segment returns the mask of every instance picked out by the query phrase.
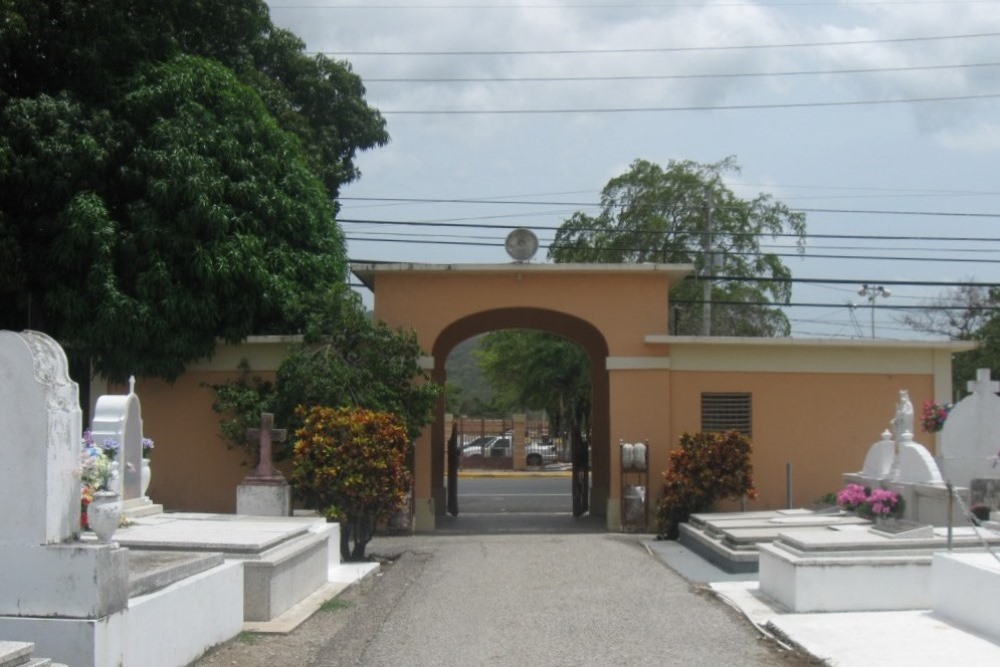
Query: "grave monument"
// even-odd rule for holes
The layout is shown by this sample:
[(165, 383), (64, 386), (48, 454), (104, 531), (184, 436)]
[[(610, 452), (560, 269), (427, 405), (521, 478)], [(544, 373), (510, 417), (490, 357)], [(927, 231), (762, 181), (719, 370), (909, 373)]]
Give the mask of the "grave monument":
[(175, 667), (189, 663), (209, 647), (235, 636), (242, 627), (242, 564), (224, 562), (220, 554), (173, 554), (153, 557), (80, 535), (81, 480), (80, 471), (82, 420), (77, 386), (69, 377), (65, 353), (54, 340), (42, 333), (0, 331), (0, 431), (5, 439), (5, 455), (0, 462), (0, 485), (11, 497), (10, 509), (0, 514), (0, 560), (4, 570), (0, 582), (0, 638), (35, 644), (39, 653), (75, 667), (103, 667), (107, 665)]
[(90, 430), (95, 441), (99, 443), (109, 438), (120, 444), (116, 459), (125, 516), (130, 519), (162, 512), (162, 506), (153, 503), (144, 493), (141, 476), (143, 467), (142, 444), (144, 438), (140, 399), (135, 392), (135, 377), (129, 379), (129, 393), (125, 395), (101, 395), (95, 403), (94, 416)]
[[(995, 442), (1000, 432), (1000, 399), (995, 399), (996, 383), (990, 382), (988, 371), (981, 371), (969, 387), (973, 393), (953, 409), (944, 426), (949, 432), (940, 449), (941, 469), (925, 447), (913, 441), (913, 433), (906, 429), (906, 410), (901, 401), (893, 421), (894, 428), (903, 427), (895, 443), (898, 463), (891, 467), (891, 474), (884, 475), (886, 454), (884, 438), (871, 449), (862, 473), (844, 474), (845, 481), (895, 491), (905, 499), (905, 521), (899, 530), (878, 527), (838, 526), (783, 532), (769, 544), (761, 545), (759, 554), (760, 592), (796, 612), (877, 611), (936, 608), (942, 615), (958, 618), (956, 608), (943, 591), (964, 589), (989, 590), (1000, 588), (1000, 569), (990, 551), (1000, 550), (1000, 533), (972, 524), (966, 513), (970, 483), (988, 475), (1000, 478), (993, 468), (994, 459), (985, 443)], [(1000, 637), (1000, 623), (989, 619), (993, 636)], [(946, 480), (962, 485), (949, 488)]]
[(272, 466), (272, 441), (283, 442), (287, 434), (285, 429), (273, 429), (273, 414), (262, 413), (260, 428), (249, 429), (248, 438), (259, 442), (259, 463), (237, 488), (237, 514), (259, 516), (291, 516), (291, 489), (281, 473)]
[(1000, 480), (1000, 414), (1000, 383), (991, 379), (989, 369), (979, 369), (975, 380), (969, 382), (967, 386), (970, 394), (952, 408), (942, 430), (938, 435), (938, 462), (944, 478), (957, 487), (970, 487), (974, 479), (991, 479)]

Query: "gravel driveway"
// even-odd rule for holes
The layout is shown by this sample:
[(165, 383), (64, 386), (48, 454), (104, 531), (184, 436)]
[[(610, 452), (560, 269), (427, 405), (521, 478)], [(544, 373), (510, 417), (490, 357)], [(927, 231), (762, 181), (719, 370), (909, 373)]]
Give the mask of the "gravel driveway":
[(294, 631), (286, 636), (244, 635), (220, 647), (193, 664), (197, 666), (237, 665), (244, 667), (296, 664), (310, 666), (512, 665), (660, 665), (793, 666), (813, 664), (808, 658), (782, 651), (722, 602), (691, 585), (648, 553), (638, 536), (602, 533), (581, 534), (523, 534), (378, 537), (369, 546), (369, 553), (387, 559), (380, 574), (349, 590)]

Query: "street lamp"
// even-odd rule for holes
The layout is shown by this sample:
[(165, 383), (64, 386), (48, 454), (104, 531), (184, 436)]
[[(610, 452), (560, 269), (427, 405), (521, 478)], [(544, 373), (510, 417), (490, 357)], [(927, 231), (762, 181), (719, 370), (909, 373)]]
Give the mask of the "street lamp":
[(858, 291), (858, 295), (867, 298), (870, 304), (871, 312), (871, 333), (873, 340), (875, 337), (875, 301), (877, 297), (887, 298), (891, 295), (891, 291), (880, 285), (873, 285), (863, 284)]

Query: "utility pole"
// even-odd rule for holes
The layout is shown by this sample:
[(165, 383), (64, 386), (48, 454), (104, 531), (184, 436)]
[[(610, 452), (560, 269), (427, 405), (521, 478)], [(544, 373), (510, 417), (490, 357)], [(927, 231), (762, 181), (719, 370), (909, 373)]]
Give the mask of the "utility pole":
[(702, 336), (711, 336), (711, 310), (712, 288), (710, 274), (714, 266), (714, 259), (711, 248), (712, 238), (712, 203), (710, 190), (706, 187), (705, 194), (706, 215), (705, 222), (705, 232), (703, 236), (703, 266), (702, 270), (703, 284), (703, 309)]

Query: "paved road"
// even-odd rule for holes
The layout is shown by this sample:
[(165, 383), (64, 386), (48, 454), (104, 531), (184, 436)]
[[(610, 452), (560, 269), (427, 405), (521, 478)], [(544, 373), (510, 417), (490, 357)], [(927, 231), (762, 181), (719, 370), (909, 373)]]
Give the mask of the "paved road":
[(462, 478), (458, 480), (459, 498), (459, 516), (472, 514), (517, 512), (532, 513), (549, 513), (572, 512), (571, 480), (568, 476), (560, 477), (529, 477), (502, 477), (490, 478)]
[(375, 538), (368, 552), (395, 557), (395, 562), (354, 604), (349, 619), (318, 648), (311, 666), (489, 665), (494, 666), (666, 665), (759, 666), (808, 664), (761, 639), (749, 623), (711, 595), (697, 590), (647, 552), (639, 537), (621, 534), (556, 532), (527, 534), (512, 533), (439, 535)]

